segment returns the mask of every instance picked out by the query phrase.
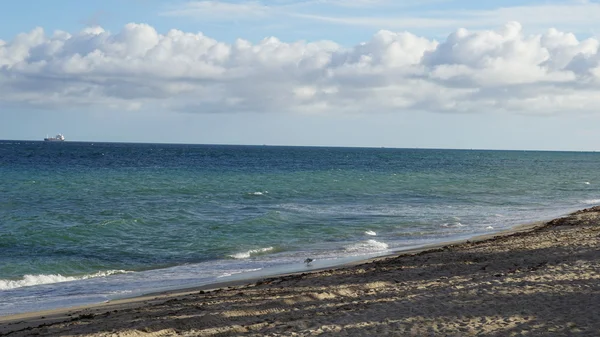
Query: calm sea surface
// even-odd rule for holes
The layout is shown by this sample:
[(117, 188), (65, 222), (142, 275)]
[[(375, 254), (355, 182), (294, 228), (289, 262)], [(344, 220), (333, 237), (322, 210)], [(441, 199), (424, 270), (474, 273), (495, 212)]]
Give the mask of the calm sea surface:
[[(145, 144), (0, 141), (0, 315), (92, 303), (161, 290), (192, 286), (268, 274), (337, 265), (355, 259), (384, 254), (421, 245), (498, 231), (519, 224), (556, 217), (571, 211), (600, 203), (600, 153), (438, 150)], [(308, 256), (317, 260), (307, 268), (302, 262)]]

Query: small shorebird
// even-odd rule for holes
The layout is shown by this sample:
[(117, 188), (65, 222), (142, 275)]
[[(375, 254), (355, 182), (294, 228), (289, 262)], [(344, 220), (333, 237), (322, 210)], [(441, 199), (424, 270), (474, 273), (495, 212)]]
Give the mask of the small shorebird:
[(308, 258), (307, 257), (304, 261), (304, 262), (307, 266), (311, 264), (310, 263), (314, 261), (314, 259)]

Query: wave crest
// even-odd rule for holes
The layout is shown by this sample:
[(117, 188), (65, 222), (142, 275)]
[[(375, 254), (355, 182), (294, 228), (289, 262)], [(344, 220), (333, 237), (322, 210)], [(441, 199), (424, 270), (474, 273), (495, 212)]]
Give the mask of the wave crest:
[(116, 274), (129, 273), (132, 271), (118, 270), (109, 270), (107, 271), (100, 271), (96, 273), (79, 276), (65, 276), (58, 274), (24, 275), (22, 279), (16, 280), (0, 280), (0, 290), (7, 290), (38, 285), (58, 283), (74, 281), (101, 277), (105, 277)]
[(244, 252), (239, 253), (230, 255), (228, 256), (236, 259), (245, 259), (251, 257), (252, 255), (256, 255), (266, 253), (274, 250), (274, 247), (267, 247), (265, 248), (255, 249)]
[(268, 191), (257, 191), (255, 192), (254, 192), (246, 193), (251, 196), (262, 196), (269, 193)]
[(448, 228), (458, 228), (467, 226), (459, 222), (455, 222), (453, 223), (445, 223), (441, 225), (441, 227)]
[(375, 252), (384, 251), (388, 249), (388, 244), (371, 239), (366, 241), (353, 244), (348, 246), (344, 248), (345, 251), (353, 253), (368, 253)]

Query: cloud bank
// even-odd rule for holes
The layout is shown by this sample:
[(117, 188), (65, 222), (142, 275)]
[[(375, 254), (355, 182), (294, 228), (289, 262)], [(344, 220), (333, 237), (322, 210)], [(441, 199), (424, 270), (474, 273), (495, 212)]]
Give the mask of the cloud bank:
[(348, 48), (330, 41), (286, 43), (272, 36), (257, 43), (241, 40), (229, 44), (217, 41), (200, 33), (186, 33), (175, 29), (160, 35), (151, 25), (130, 23), (117, 33), (108, 32), (99, 27), (88, 28), (76, 34), (58, 31), (48, 36), (41, 27), (20, 35), (9, 41), (0, 41), (0, 106), (15, 108), (65, 109), (69, 108), (183, 111), (197, 113), (257, 112), (364, 113), (419, 111), (478, 113), (492, 111), (540, 114), (594, 112), (600, 103), (599, 41), (593, 38), (579, 41), (574, 34), (550, 28), (545, 34), (527, 35), (519, 23), (511, 22), (498, 29), (474, 31), (459, 28), (442, 41), (431, 40), (408, 32), (379, 31), (368, 41)]

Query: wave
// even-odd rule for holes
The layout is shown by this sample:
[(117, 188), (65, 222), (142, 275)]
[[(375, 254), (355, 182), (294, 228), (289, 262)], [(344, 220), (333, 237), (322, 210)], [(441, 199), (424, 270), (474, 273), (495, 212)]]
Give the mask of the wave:
[(245, 259), (251, 257), (252, 255), (256, 255), (266, 253), (274, 250), (274, 247), (267, 247), (265, 248), (255, 249), (231, 255), (228, 256), (231, 257), (235, 259)]
[(453, 223), (445, 223), (441, 225), (441, 227), (450, 228), (456, 228), (463, 227), (467, 226), (459, 222), (455, 222)]
[(587, 200), (583, 200), (580, 202), (587, 205), (600, 204), (600, 199), (589, 199)]
[(377, 233), (373, 231), (369, 230), (368, 230), (364, 232), (366, 235), (375, 236), (377, 235)]
[(255, 196), (261, 196), (269, 193), (268, 191), (264, 191), (264, 192), (261, 191), (258, 191), (254, 192), (248, 193), (248, 195)]
[(367, 253), (383, 251), (387, 250), (389, 246), (385, 243), (370, 239), (366, 241), (357, 243), (344, 247), (345, 251), (353, 253)]
[(16, 280), (0, 280), (0, 290), (7, 290), (38, 285), (58, 283), (74, 281), (101, 277), (105, 277), (116, 274), (131, 273), (131, 271), (119, 270), (111, 270), (107, 271), (101, 271), (93, 274), (89, 274), (81, 276), (65, 276), (58, 274), (24, 275), (22, 279)]
[(255, 268), (251, 269), (246, 269), (228, 272), (226, 272), (216, 277), (219, 278), (228, 277), (234, 275), (244, 273), (252, 272), (262, 270), (262, 268)]

